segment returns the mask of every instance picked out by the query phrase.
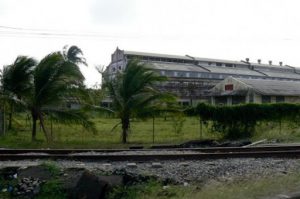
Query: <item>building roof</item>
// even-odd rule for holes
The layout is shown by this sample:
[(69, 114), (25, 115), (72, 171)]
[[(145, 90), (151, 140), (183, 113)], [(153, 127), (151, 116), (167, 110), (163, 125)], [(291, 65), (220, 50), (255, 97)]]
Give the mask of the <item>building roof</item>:
[(242, 82), (247, 85), (250, 89), (252, 89), (256, 92), (263, 95), (267, 95), (286, 96), (300, 96), (300, 82), (298, 81), (292, 81), (274, 80), (256, 79), (252, 79), (238, 78), (228, 77), (231, 78), (235, 79), (238, 81)]
[(150, 53), (146, 52), (132, 51), (125, 50), (123, 51), (125, 55), (129, 55), (146, 56), (152, 57), (169, 58), (179, 59), (188, 60), (194, 60), (208, 62), (214, 62), (227, 63), (243, 65), (248, 65), (250, 64), (256, 67), (276, 68), (280, 68), (284, 69), (289, 68), (294, 68), (291, 66), (282, 66), (274, 64), (270, 65), (268, 64), (251, 62), (247, 63), (246, 62), (241, 60), (242, 61), (228, 60), (224, 59), (206, 58), (193, 56), (185, 55), (186, 56), (180, 55), (161, 54), (159, 53)]
[(277, 71), (279, 72), (275, 71), (274, 72), (272, 71), (273, 72), (267, 71), (260, 71), (262, 72), (268, 76), (268, 77), (281, 78), (291, 79), (295, 79), (299, 80), (300, 78), (300, 74), (288, 72), (281, 72)]
[(166, 54), (150, 53), (144, 52), (130, 51), (124, 50), (124, 54), (127, 55), (131, 55), (144, 56), (155, 57), (168, 58), (181, 59), (188, 60), (192, 60), (192, 59), (186, 56), (172, 55)]
[[(300, 80), (300, 69), (291, 66), (285, 65), (286, 66), (263, 64), (265, 63), (256, 63), (241, 61), (236, 61), (220, 59), (216, 59), (196, 57), (190, 56), (188, 55), (184, 56), (164, 54), (152, 53), (132, 51), (128, 51), (124, 50), (124, 54), (127, 55), (151, 57), (176, 59), (181, 60), (186, 60), (190, 63), (171, 62), (161, 61), (150, 61), (154, 69), (161, 70), (188, 71), (186, 72), (208, 72), (222, 74), (235, 75), (240, 75), (262, 77), (278, 78), (287, 79), (295, 79)], [(228, 63), (235, 64), (236, 67), (233, 68), (229, 67), (209, 66), (201, 64), (201, 62), (210, 62), (214, 63), (218, 62), (223, 63)], [(192, 64), (192, 60), (196, 60), (200, 62), (199, 64), (200, 66)], [(253, 70), (249, 68), (249, 64), (255, 68)]]
[(153, 62), (150, 63), (151, 67), (151, 68), (161, 70), (166, 70), (179, 71), (196, 72), (208, 72), (208, 71), (200, 67), (193, 64), (189, 64), (171, 63)]
[(260, 73), (253, 70), (251, 70), (247, 68), (234, 68), (226, 67), (210, 66), (204, 66), (213, 73), (228, 74), (237, 75), (241, 75), (258, 76), (264, 76), (264, 75)]

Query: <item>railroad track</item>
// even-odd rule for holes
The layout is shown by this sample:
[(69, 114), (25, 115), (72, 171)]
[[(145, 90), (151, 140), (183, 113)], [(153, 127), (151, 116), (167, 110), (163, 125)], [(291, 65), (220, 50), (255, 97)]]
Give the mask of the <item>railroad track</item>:
[(59, 159), (76, 160), (108, 161), (152, 161), (175, 160), (196, 160), (213, 159), (236, 158), (300, 158), (300, 146), (269, 146), (265, 147), (251, 147), (247, 148), (239, 147), (231, 147), (199, 148), (189, 148), (155, 149), (93, 149), (95, 150), (87, 149), (0, 149), (0, 160), (20, 160), (43, 159), (51, 159), (55, 160)]

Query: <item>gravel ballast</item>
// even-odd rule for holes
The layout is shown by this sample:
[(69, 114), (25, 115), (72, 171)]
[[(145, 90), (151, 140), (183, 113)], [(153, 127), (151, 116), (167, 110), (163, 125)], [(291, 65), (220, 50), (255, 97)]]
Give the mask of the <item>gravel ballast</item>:
[[(123, 162), (81, 161), (57, 160), (54, 162), (60, 167), (64, 169), (71, 168), (84, 168), (91, 171), (96, 172), (112, 173), (120, 170), (137, 175), (153, 176), (165, 180), (170, 180), (177, 183), (204, 183), (211, 180), (228, 181), (238, 178), (249, 178), (262, 177), (285, 174), (300, 171), (300, 160), (296, 159), (263, 158), (262, 158), (235, 158), (231, 159), (206, 160), (192, 161), (163, 161), (157, 162), (157, 161), (142, 163), (144, 162), (131, 162), (121, 161)], [(41, 164), (45, 161), (39, 160), (29, 161), (26, 160), (22, 161), (0, 161), (0, 168), (11, 167), (22, 167), (33, 166)], [(130, 163), (135, 163), (136, 167), (129, 167)], [(153, 167), (153, 163), (161, 165)]]

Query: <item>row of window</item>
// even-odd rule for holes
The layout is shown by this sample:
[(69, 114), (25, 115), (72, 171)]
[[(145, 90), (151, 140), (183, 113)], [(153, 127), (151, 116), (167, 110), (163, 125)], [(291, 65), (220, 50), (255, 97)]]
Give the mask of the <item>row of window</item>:
[[(262, 96), (262, 103), (271, 103), (271, 96)], [(281, 103), (285, 101), (284, 96), (276, 96), (275, 99), (276, 99), (276, 103)]]
[(214, 66), (225, 67), (229, 67), (233, 68), (236, 67), (236, 64), (225, 63), (217, 62), (208, 62), (207, 64), (210, 66)]
[[(195, 78), (200, 78), (217, 79), (224, 79), (228, 76), (232, 76), (238, 78), (242, 78), (263, 79), (260, 77), (252, 77), (241, 75), (236, 75), (228, 74), (230, 75), (225, 74), (221, 74), (207, 73), (187, 72), (179, 71), (160, 71), (160, 73), (162, 76), (173, 77), (178, 77)], [(268, 79), (267, 77), (266, 79)], [(276, 79), (275, 77), (274, 79)]]
[(293, 80), (289, 79), (276, 77), (259, 77), (244, 75), (223, 74), (205, 73), (190, 72), (176, 71), (163, 71), (163, 70), (159, 73), (163, 76), (171, 77), (175, 77), (194, 78), (198, 78), (217, 79), (224, 79), (229, 76), (231, 76), (237, 78), (258, 79), (262, 79), (275, 80)]
[[(246, 102), (246, 97), (244, 96), (232, 96), (232, 105), (241, 104), (242, 104)], [(222, 104), (226, 105), (227, 103), (227, 97), (215, 97), (215, 104), (219, 104), (218, 105)], [(269, 96), (262, 96), (261, 98), (261, 102), (264, 103), (270, 103), (272, 102), (271, 99), (273, 97)], [(284, 96), (275, 96), (276, 103), (281, 103), (285, 102), (285, 100)], [(255, 95), (251, 94), (249, 96), (249, 103), (253, 103), (254, 101), (254, 96)]]
[(207, 78), (220, 79), (224, 79), (225, 77), (225, 75), (219, 74), (203, 73), (190, 72), (174, 71), (160, 71), (160, 73), (162, 76), (173, 77), (177, 77), (198, 78)]
[(173, 58), (158, 57), (144, 56), (131, 55), (127, 55), (128, 60), (129, 59), (136, 58), (140, 59), (144, 61), (149, 61), (166, 62), (183, 63), (194, 63), (194, 61), (193, 60), (189, 60)]
[[(157, 57), (145, 56), (131, 55), (127, 55), (127, 59), (137, 58), (142, 60), (145, 61), (149, 61), (164, 62), (181, 63), (190, 63), (192, 64), (196, 62), (194, 60), (190, 60), (174, 58)], [(217, 62), (204, 62), (200, 61), (201, 63), (206, 64), (210, 66), (230, 67), (236, 67), (236, 64), (227, 63)]]

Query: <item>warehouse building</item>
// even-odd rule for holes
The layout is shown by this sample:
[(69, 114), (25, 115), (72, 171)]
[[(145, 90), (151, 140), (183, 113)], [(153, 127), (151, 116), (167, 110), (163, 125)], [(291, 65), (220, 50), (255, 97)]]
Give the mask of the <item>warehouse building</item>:
[(183, 56), (160, 54), (129, 51), (117, 49), (111, 56), (111, 62), (107, 67), (103, 75), (113, 76), (116, 72), (125, 68), (128, 61), (133, 58), (137, 58), (146, 63), (154, 70), (160, 74), (168, 77), (169, 81), (158, 85), (160, 90), (172, 92), (179, 97), (179, 102), (184, 105), (194, 105), (201, 101), (210, 101), (210, 89), (223, 80), (230, 76), (236, 78), (268, 80), (285, 80), (300, 81), (300, 69), (287, 65), (285, 65), (281, 62), (277, 65), (269, 61), (268, 64), (264, 64), (258, 59), (256, 64), (247, 59), (239, 61), (235, 61), (218, 59), (200, 58), (187, 55)]
[(218, 83), (211, 91), (211, 100), (212, 104), (219, 105), (232, 105), (244, 103), (279, 103), (283, 102), (292, 103), (300, 103), (300, 81), (283, 80), (257, 79), (250, 79), (229, 77), (224, 80)]

